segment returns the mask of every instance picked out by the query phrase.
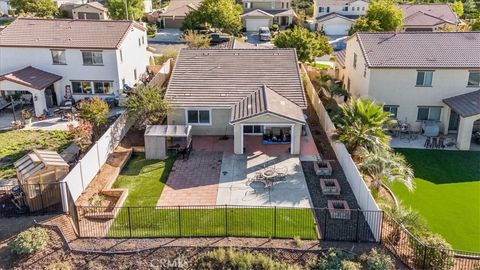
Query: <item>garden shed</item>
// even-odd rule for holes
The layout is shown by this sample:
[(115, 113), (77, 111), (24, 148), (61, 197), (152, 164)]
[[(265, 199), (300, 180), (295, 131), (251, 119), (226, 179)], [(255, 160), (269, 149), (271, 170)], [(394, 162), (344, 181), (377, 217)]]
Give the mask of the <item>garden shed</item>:
[(144, 134), (145, 142), (145, 153), (146, 159), (167, 159), (167, 151), (175, 151), (176, 153), (186, 151), (191, 148), (192, 140), (191, 129), (193, 128), (189, 125), (148, 125)]
[(69, 172), (69, 166), (61, 156), (57, 152), (42, 150), (32, 150), (34, 151), (22, 157), (14, 163), (20, 185), (25, 195), (25, 200), (31, 211), (36, 211), (61, 202), (60, 187), (57, 183)]

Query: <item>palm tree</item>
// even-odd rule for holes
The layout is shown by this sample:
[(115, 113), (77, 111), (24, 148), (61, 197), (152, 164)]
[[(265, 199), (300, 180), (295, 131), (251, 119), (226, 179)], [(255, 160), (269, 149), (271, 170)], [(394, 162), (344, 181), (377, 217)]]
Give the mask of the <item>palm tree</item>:
[(377, 195), (379, 190), (382, 186), (389, 190), (388, 185), (394, 182), (399, 182), (406, 186), (409, 191), (414, 190), (414, 175), (413, 170), (406, 160), (404, 156), (389, 149), (377, 148), (371, 151), (364, 149), (361, 152), (360, 161), (358, 165), (359, 169), (365, 174), (371, 177), (372, 181), (370, 185), (373, 194)]
[(337, 127), (336, 131), (332, 138), (341, 142), (344, 143), (349, 152), (355, 157), (358, 155), (357, 153), (362, 147), (370, 151), (376, 148), (389, 148), (390, 137), (384, 132), (387, 126), (394, 124), (395, 120), (390, 117), (390, 113), (384, 112), (382, 106), (368, 99), (356, 99), (340, 106), (342, 113), (333, 118)]

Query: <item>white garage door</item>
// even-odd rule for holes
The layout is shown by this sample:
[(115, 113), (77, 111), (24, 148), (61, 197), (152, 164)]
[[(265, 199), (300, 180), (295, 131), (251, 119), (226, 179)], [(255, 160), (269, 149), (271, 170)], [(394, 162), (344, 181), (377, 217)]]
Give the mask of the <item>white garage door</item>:
[(246, 30), (250, 32), (251, 31), (258, 31), (260, 27), (269, 27), (269, 19), (246, 19)]
[(349, 30), (351, 26), (350, 25), (342, 24), (336, 24), (334, 25), (324, 25), (324, 31), (326, 35), (348, 35)]

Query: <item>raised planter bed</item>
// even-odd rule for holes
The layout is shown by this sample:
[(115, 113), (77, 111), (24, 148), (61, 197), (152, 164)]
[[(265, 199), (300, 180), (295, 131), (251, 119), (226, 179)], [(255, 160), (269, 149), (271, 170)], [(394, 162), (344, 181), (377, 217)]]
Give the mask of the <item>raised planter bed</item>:
[(323, 196), (324, 195), (340, 195), (341, 191), (341, 188), (339, 184), (337, 179), (328, 179), (320, 178), (320, 184)]
[(328, 200), (327, 204), (330, 215), (332, 219), (350, 219), (351, 213), (350, 209), (347, 202), (344, 200)]
[(321, 176), (331, 176), (332, 174), (332, 168), (330, 162), (328, 161), (322, 160), (324, 161), (315, 161), (314, 164), (314, 168), (316, 175)]

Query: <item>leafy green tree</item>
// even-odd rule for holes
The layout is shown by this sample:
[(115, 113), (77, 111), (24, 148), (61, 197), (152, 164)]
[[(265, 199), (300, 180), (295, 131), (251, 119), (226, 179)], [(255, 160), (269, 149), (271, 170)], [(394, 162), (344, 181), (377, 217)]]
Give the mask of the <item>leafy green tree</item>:
[(408, 190), (412, 191), (414, 188), (414, 175), (413, 170), (402, 154), (393, 151), (388, 148), (382, 147), (384, 148), (375, 148), (368, 151), (363, 148), (360, 152), (360, 158), (359, 167), (362, 172), (371, 178), (370, 188), (374, 196), (378, 195), (380, 187), (385, 186), (387, 187), (394, 182), (398, 182), (406, 186)]
[(144, 4), (143, 0), (106, 0), (106, 5), (109, 11), (109, 15), (112, 19), (119, 20), (127, 20), (125, 9), (125, 1), (127, 2), (128, 18), (130, 20), (138, 20), (142, 18), (144, 11)]
[(273, 41), (274, 45), (280, 48), (295, 48), (296, 50), (299, 61), (303, 62), (303, 63), (307, 62), (311, 63), (315, 61), (315, 57), (319, 57), (327, 54), (331, 54), (333, 50), (329, 43), (327, 38), (314, 32), (310, 32), (307, 28), (296, 26), (294, 28), (286, 31), (281, 32)]
[(59, 10), (57, 6), (53, 0), (11, 0), (10, 3), (12, 7), (16, 9), (17, 13), (24, 13), (33, 15), (37, 17), (41, 17), (52, 18), (56, 15), (59, 14)]
[(329, 75), (325, 73), (320, 73), (320, 86), (330, 95), (330, 99), (336, 96), (349, 96), (350, 94), (349, 92), (340, 85), (336, 83), (335, 84), (335, 79)]
[(403, 25), (403, 13), (401, 9), (391, 0), (376, 0), (370, 2), (368, 10), (366, 16), (363, 18), (359, 18), (360, 21), (353, 24), (351, 31), (351, 33), (362, 31), (370, 32), (377, 31), (397, 31), (401, 29)]
[(185, 19), (182, 30), (192, 30), (199, 29), (199, 27), (204, 26), (208, 28), (215, 28), (230, 33), (235, 33), (239, 32), (243, 25), (240, 16), (243, 10), (241, 5), (236, 4), (234, 0), (203, 0), (197, 10), (189, 12)]
[(99, 97), (96, 96), (89, 100), (81, 101), (80, 106), (80, 110), (79, 115), (80, 119), (87, 121), (93, 126), (93, 133), (95, 138), (98, 138), (100, 135), (101, 127), (107, 122), (109, 109), (108, 104)]
[(458, 17), (461, 17), (464, 13), (464, 7), (462, 2), (460, 1), (455, 1), (450, 5), (452, 10), (456, 13)]
[(129, 98), (126, 103), (127, 111), (130, 117), (136, 119), (136, 128), (143, 129), (147, 125), (161, 124), (165, 118), (167, 114), (169, 106), (163, 95), (163, 89), (153, 86), (148, 85), (141, 87), (137, 88)]
[(187, 31), (181, 38), (181, 40), (187, 44), (188, 48), (208, 48), (210, 45), (211, 38), (209, 36), (203, 35), (198, 33), (193, 30), (187, 30)]
[(475, 20), (471, 25), (471, 30), (474, 31), (480, 31), (480, 18), (479, 20)]
[(349, 152), (354, 156), (358, 156), (360, 150), (363, 148), (370, 151), (376, 148), (381, 148), (388, 149), (389, 145), (390, 137), (384, 132), (387, 126), (394, 124), (396, 122), (390, 116), (390, 112), (384, 112), (382, 105), (378, 104), (371, 100), (367, 99), (353, 99), (348, 103), (340, 105), (341, 113), (333, 119), (337, 126), (336, 132), (332, 138), (343, 143), (344, 143)]
[(477, 6), (476, 2), (473, 0), (466, 0), (463, 4), (464, 12), (467, 13), (478, 13)]

